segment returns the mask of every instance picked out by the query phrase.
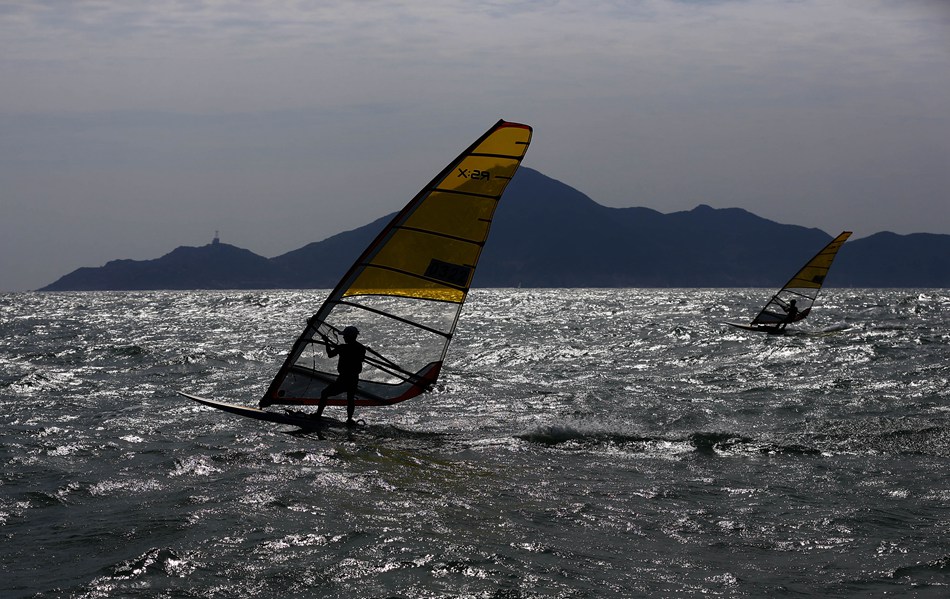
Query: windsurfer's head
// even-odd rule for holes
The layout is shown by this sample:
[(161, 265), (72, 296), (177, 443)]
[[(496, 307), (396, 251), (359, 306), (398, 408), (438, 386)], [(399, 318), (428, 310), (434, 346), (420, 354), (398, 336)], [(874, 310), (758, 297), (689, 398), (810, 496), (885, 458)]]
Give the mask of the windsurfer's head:
[(788, 302), (793, 306), (796, 305), (796, 299), (792, 299)]
[(344, 339), (348, 341), (355, 340), (359, 333), (358, 329), (354, 326), (346, 326), (342, 331), (342, 335)]

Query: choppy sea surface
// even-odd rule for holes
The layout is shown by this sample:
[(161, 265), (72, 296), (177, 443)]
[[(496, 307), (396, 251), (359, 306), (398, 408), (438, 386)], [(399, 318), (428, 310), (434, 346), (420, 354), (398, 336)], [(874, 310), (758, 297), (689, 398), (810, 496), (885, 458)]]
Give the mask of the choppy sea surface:
[(365, 426), (316, 434), (217, 412), (176, 395), (176, 390), (254, 405), (326, 291), (5, 294), (0, 302), (0, 596), (56, 598), (428, 597), (947, 597), (950, 588), (950, 290), (826, 290), (800, 335), (770, 336), (726, 327), (723, 320), (750, 320), (772, 290), (475, 289), (466, 305), (437, 390), (394, 407), (359, 409)]

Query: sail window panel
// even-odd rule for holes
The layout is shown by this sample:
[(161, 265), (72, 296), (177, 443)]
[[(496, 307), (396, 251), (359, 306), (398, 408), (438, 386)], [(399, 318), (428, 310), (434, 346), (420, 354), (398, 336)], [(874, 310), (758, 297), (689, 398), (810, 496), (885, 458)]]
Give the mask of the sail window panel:
[(457, 303), (464, 301), (465, 292), (457, 289), (418, 277), (396, 271), (369, 267), (362, 272), (343, 296), (372, 295), (397, 296)]
[[(389, 241), (371, 260), (371, 264), (425, 277), (430, 273), (429, 277), (444, 281), (452, 286), (467, 287), (471, 272), (478, 259), (481, 247), (479, 244), (449, 238), (435, 234), (405, 229), (401, 229), (396, 232)], [(450, 276), (430, 276), (433, 269), (433, 260), (438, 260), (442, 265), (454, 265), (457, 271)], [(464, 270), (469, 276), (460, 277), (458, 273)], [(440, 271), (446, 273), (450, 270), (447, 266)]]
[[(382, 295), (363, 295), (359, 296), (348, 296), (345, 304), (338, 305), (338, 310), (347, 309), (352, 310), (352, 315), (337, 316), (334, 311), (333, 319), (351, 319), (359, 329), (360, 325), (354, 322), (374, 318), (378, 315), (385, 320), (381, 322), (399, 321), (418, 328), (426, 328), (445, 336), (450, 334), (459, 308), (457, 304), (440, 301), (421, 301), (417, 297)], [(389, 330), (389, 324), (384, 324), (381, 330)]]
[(467, 156), (437, 185), (437, 189), (495, 197), (500, 196), (516, 170), (519, 164), (516, 160), (504, 158), (476, 156)]
[[(390, 383), (398, 382), (409, 373), (417, 373), (433, 361), (434, 356), (441, 359), (448, 341), (445, 335), (417, 326), (413, 320), (392, 318), (396, 312), (406, 309), (406, 302), (388, 302), (383, 298), (377, 301), (364, 301), (363, 305), (381, 310), (375, 311), (363, 309), (358, 305), (339, 304), (326, 321), (340, 331), (346, 326), (355, 326), (360, 330), (359, 341), (367, 347), (381, 353), (377, 356), (369, 350), (360, 380)], [(453, 321), (458, 307), (449, 303), (435, 306), (435, 302), (419, 302), (415, 304), (428, 304), (427, 309), (420, 306), (415, 310), (428, 310), (438, 312), (443, 327), (451, 328), (443, 323), (450, 317), (445, 313), (447, 307)], [(428, 320), (430, 324), (435, 324), (431, 313), (415, 315), (421, 320)], [(314, 346), (319, 350), (325, 351), (322, 346)]]
[(531, 135), (531, 129), (527, 127), (509, 126), (497, 130), (478, 145), (472, 152), (477, 153), (502, 155), (522, 158), (527, 150)]
[[(376, 356), (370, 352), (360, 375), (361, 380), (390, 384), (402, 383), (408, 373), (417, 373), (431, 363), (433, 356), (442, 356), (448, 339), (442, 334), (418, 326), (413, 322), (393, 318), (386, 313), (372, 311), (344, 304), (335, 308), (319, 330), (336, 343), (344, 343), (336, 332), (351, 324), (360, 330), (359, 341), (369, 348), (387, 348), (386, 352)], [(313, 337), (308, 349), (299, 355), (286, 384), (285, 393), (297, 397), (317, 397), (328, 381), (336, 380), (337, 358), (328, 358), (325, 346), (318, 334)], [(438, 311), (441, 327), (452, 327), (444, 323), (454, 320), (456, 307), (452, 305), (449, 315), (444, 308)], [(438, 326), (432, 314), (419, 316)], [(386, 304), (378, 303), (376, 308), (386, 308)], [(397, 305), (391, 304), (387, 307), (399, 309)], [(430, 305), (434, 302), (422, 302)]]
[[(412, 384), (401, 377), (387, 374), (377, 370), (369, 375), (373, 378), (361, 378), (358, 388), (359, 392), (356, 400), (356, 405), (387, 405), (411, 390)], [(289, 371), (281, 383), (278, 392), (282, 398), (292, 398), (295, 402), (308, 403), (315, 406), (319, 401), (321, 392), (335, 376), (312, 375), (296, 368)], [(346, 405), (346, 395), (339, 395), (328, 398), (327, 405)], [(430, 365), (426, 365), (420, 371), (427, 370)]]
[(477, 242), (483, 242), (487, 237), (492, 216), (497, 203), (495, 199), (467, 196), (460, 196), (456, 194), (434, 192), (405, 222), (403, 226), (432, 231)]
[[(295, 367), (288, 372), (286, 376), (281, 382), (278, 392), (281, 398), (290, 398), (306, 400), (319, 400), (321, 391), (327, 386), (329, 380), (335, 380), (335, 375), (311, 375), (304, 371), (298, 371), (295, 363)], [(299, 357), (297, 364), (302, 360)]]
[[(309, 350), (300, 354), (295, 362), (295, 367), (300, 370), (294, 371), (296, 376), (306, 382), (301, 384), (308, 384), (315, 385), (322, 381), (320, 388), (317, 391), (317, 397), (325, 384), (327, 380), (334, 380), (337, 375), (336, 368), (337, 358), (328, 358), (324, 345), (312, 345)], [(323, 375), (314, 380), (312, 376), (306, 376), (311, 372)]]
[(752, 324), (762, 324), (766, 325), (771, 324), (779, 324), (785, 322), (787, 315), (778, 305), (773, 305), (768, 309), (761, 312), (757, 317), (752, 320)]
[(790, 286), (784, 289), (776, 296), (786, 303), (793, 299), (795, 299), (800, 310), (809, 305), (816, 299), (820, 291), (819, 287)]

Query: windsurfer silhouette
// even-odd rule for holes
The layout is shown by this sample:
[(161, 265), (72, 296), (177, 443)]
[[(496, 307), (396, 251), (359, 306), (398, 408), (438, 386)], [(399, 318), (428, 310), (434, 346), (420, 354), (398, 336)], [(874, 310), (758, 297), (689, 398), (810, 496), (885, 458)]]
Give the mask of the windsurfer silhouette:
[(779, 328), (784, 331), (788, 323), (794, 322), (799, 312), (798, 308), (797, 308), (795, 299), (790, 299), (788, 304), (782, 306), (786, 313), (786, 316)]
[(352, 426), (356, 424), (353, 418), (355, 410), (355, 396), (358, 384), (359, 374), (362, 370), (362, 364), (366, 354), (366, 348), (356, 340), (359, 332), (355, 326), (347, 326), (341, 331), (345, 344), (337, 344), (330, 341), (325, 335), (320, 335), (326, 344), (327, 354), (331, 358), (339, 355), (337, 369), (339, 374), (336, 380), (323, 389), (316, 415), (317, 420), (321, 417), (329, 396), (338, 395), (344, 392), (347, 394), (347, 425)]

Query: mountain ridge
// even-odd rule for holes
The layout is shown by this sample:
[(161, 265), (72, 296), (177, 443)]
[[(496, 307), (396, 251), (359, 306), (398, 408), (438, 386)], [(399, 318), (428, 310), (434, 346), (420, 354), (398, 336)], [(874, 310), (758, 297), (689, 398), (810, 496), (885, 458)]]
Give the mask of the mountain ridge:
[[(490, 235), (472, 284), (479, 287), (778, 287), (833, 237), (817, 228), (777, 223), (740, 208), (715, 209), (703, 203), (690, 210), (666, 214), (644, 207), (615, 208), (603, 206), (579, 191), (528, 167), (521, 167), (497, 208)], [(268, 259), (243, 248), (219, 242), (197, 247), (182, 246), (157, 259), (147, 260), (113, 260), (101, 267), (82, 267), (43, 287), (39, 291), (331, 288), (395, 213), (391, 213), (370, 223)], [(825, 284), (832, 287), (950, 287), (950, 235), (920, 233), (901, 235), (885, 231), (844, 244)]]

